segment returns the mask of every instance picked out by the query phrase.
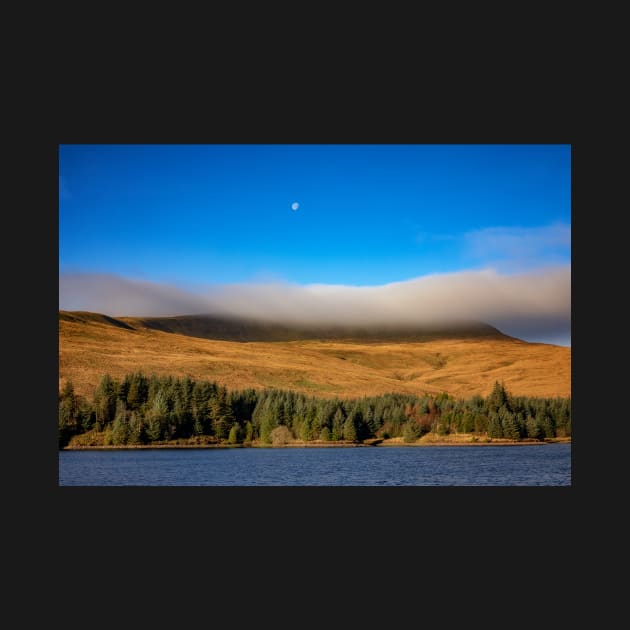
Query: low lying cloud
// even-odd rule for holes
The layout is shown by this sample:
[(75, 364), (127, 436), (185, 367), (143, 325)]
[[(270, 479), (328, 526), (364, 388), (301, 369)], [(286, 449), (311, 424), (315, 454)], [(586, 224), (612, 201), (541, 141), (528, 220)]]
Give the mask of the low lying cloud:
[(506, 334), (532, 341), (570, 344), (571, 314), (571, 274), (569, 264), (519, 274), (505, 275), (490, 269), (485, 270), (429, 275), (401, 282), (365, 287), (320, 284), (300, 285), (285, 283), (265, 283), (209, 286), (199, 291), (188, 291), (175, 286), (131, 279), (105, 274), (61, 274), (59, 288), (60, 309), (93, 311), (115, 316), (168, 316), (190, 314), (232, 315), (284, 322), (330, 325), (404, 325), (462, 320), (476, 320), (491, 324)]

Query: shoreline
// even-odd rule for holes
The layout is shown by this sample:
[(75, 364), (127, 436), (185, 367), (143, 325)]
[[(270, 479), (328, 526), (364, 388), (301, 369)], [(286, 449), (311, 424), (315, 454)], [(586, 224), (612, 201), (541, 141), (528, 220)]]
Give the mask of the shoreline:
[(404, 447), (435, 447), (454, 446), (461, 447), (470, 446), (474, 447), (487, 446), (516, 446), (560, 444), (572, 444), (571, 438), (553, 438), (540, 441), (535, 440), (507, 441), (493, 439), (486, 441), (466, 441), (430, 440), (407, 443), (395, 439), (379, 440), (369, 443), (341, 443), (319, 442), (276, 444), (150, 444), (124, 445), (99, 445), (67, 446), (59, 449), (59, 451), (108, 450), (148, 450), (171, 449), (219, 449), (242, 448), (348, 448), (383, 447), (389, 448)]

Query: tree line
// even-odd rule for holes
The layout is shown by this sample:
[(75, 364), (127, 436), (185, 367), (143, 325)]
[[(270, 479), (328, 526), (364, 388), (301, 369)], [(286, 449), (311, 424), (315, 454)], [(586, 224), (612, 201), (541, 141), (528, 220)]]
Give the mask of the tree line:
[(184, 440), (220, 444), (276, 443), (292, 439), (359, 442), (373, 438), (402, 437), (405, 442), (412, 442), (429, 432), (445, 435), (456, 432), (488, 437), (518, 440), (529, 438), (540, 440), (571, 435), (571, 398), (516, 397), (509, 394), (502, 383), (496, 382), (490, 395), (459, 399), (445, 393), (421, 396), (396, 393), (352, 399), (323, 399), (281, 389), (256, 389), (232, 390), (213, 382), (171, 377), (147, 376), (139, 372), (126, 375), (120, 382), (106, 374), (95, 389), (92, 401), (75, 394), (72, 382), (68, 381), (59, 394), (58, 438), (61, 449), (76, 435), (93, 435), (107, 445), (137, 445)]

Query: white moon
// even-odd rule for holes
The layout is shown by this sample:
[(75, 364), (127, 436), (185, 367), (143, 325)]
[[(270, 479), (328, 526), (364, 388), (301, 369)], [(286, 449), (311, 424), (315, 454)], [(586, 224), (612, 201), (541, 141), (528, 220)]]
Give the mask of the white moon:
[(298, 210), (299, 206), (299, 203), (295, 202), (291, 204), (291, 209), (294, 211)]

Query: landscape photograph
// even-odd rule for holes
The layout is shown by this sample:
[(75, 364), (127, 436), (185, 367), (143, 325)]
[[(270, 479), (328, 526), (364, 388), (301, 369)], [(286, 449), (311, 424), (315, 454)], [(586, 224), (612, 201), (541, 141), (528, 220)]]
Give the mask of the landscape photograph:
[(64, 486), (571, 486), (571, 145), (556, 144), (63, 144), (59, 145), (58, 484)]

